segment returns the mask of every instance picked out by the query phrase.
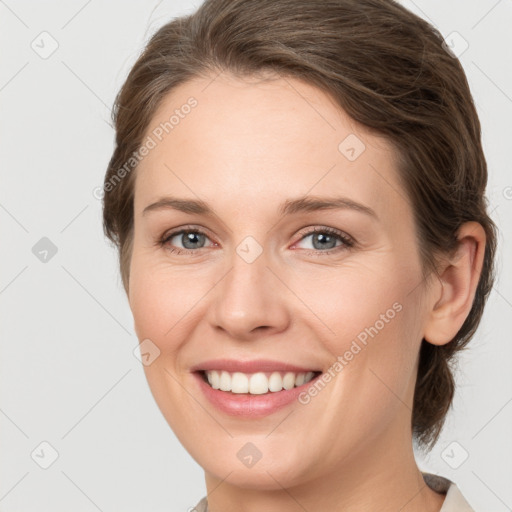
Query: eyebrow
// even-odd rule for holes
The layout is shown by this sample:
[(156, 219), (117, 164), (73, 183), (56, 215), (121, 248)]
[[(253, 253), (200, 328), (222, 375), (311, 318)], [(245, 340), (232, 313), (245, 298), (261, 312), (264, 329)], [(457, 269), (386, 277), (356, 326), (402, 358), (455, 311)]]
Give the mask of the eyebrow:
[[(345, 197), (340, 197), (328, 198), (316, 196), (307, 196), (294, 199), (289, 199), (280, 205), (278, 212), (282, 216), (295, 214), (303, 212), (310, 212), (331, 209), (347, 209), (357, 211), (365, 214), (377, 220), (378, 217), (374, 210), (367, 206)], [(201, 200), (184, 199), (173, 197), (164, 197), (145, 207), (142, 213), (143, 216), (152, 211), (167, 209), (174, 209), (186, 213), (213, 216), (215, 211), (205, 202)]]

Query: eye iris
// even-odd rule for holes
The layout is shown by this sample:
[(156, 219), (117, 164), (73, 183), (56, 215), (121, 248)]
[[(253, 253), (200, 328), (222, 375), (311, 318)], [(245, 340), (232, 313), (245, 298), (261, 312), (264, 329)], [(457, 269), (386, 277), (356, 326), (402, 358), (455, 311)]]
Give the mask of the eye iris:
[[(198, 239), (204, 243), (204, 235), (194, 232), (191, 232), (187, 233), (183, 233), (182, 238), (183, 246), (188, 249), (192, 249), (199, 248), (193, 245), (199, 243), (197, 240)], [(192, 246), (191, 247), (186, 244), (190, 243), (194, 246)]]
[[(313, 245), (315, 249), (330, 248), (334, 248), (335, 246), (336, 241), (335, 237), (321, 233), (316, 233), (318, 234), (313, 235)], [(316, 243), (315, 243), (317, 239), (321, 242), (334, 242), (334, 245), (327, 247), (325, 244), (321, 243), (318, 247)]]
[[(192, 250), (200, 248), (204, 246), (206, 235), (197, 231), (183, 231), (181, 234), (181, 240), (184, 248)], [(333, 235), (326, 231), (320, 232), (321, 231), (308, 235), (313, 237), (313, 245), (315, 249), (331, 249), (336, 247), (336, 241), (339, 235)]]

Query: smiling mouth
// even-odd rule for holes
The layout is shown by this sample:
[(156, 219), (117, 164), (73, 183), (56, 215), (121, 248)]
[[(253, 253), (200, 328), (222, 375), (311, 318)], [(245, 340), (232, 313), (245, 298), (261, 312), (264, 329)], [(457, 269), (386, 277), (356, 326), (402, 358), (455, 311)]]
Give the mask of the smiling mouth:
[(243, 394), (260, 395), (268, 393), (276, 393), (285, 390), (289, 390), (304, 385), (308, 383), (322, 373), (321, 371), (298, 372), (259, 372), (250, 374), (239, 372), (232, 372), (221, 370), (202, 370), (198, 372), (206, 383), (212, 388), (218, 390), (235, 394)]

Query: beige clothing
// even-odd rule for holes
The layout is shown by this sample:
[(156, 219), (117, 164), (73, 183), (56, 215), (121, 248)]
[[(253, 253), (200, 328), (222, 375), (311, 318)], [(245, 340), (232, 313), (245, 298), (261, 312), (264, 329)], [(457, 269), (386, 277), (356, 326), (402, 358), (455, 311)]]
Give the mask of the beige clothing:
[[(465, 499), (455, 483), (444, 477), (428, 473), (423, 472), (423, 477), (426, 484), (432, 489), (447, 495), (439, 512), (475, 512), (474, 510)], [(195, 507), (191, 512), (208, 512), (207, 499), (205, 496)]]

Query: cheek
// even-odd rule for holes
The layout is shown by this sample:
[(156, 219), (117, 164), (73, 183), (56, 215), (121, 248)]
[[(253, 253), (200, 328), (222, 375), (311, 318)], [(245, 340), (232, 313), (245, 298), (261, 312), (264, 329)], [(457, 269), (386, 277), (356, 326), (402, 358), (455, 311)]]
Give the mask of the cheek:
[[(139, 340), (148, 338), (158, 345), (161, 350), (172, 348), (167, 346), (174, 339), (173, 330), (181, 328), (180, 322), (186, 317), (187, 312), (190, 308), (191, 295), (196, 295), (195, 290), (193, 294), (190, 287), (186, 293), (183, 292), (186, 281), (178, 276), (171, 276), (151, 260), (143, 255), (134, 254), (132, 259), (130, 279), (130, 292), (129, 301), (134, 320), (135, 329)], [(165, 339), (166, 347), (162, 346)]]
[(175, 372), (181, 372), (180, 361), (182, 350), (198, 325), (207, 313), (208, 292), (214, 287), (219, 273), (199, 268), (193, 269), (188, 266), (171, 265), (164, 257), (158, 258), (141, 250), (138, 254), (134, 253), (131, 268), (129, 301), (134, 321), (134, 327), (139, 341), (150, 339), (160, 350), (161, 356), (148, 369), (164, 365)]
[(421, 339), (421, 321), (415, 293), (411, 293), (413, 278), (418, 273), (415, 267), (407, 267), (402, 263), (382, 257), (381, 261), (362, 266), (348, 265), (341, 271), (316, 279), (305, 279), (297, 286), (300, 296), (307, 298), (307, 306), (312, 311), (311, 322), (317, 333), (324, 332), (323, 342), (333, 358), (342, 358), (344, 377), (338, 381), (344, 388), (364, 385), (367, 390), (372, 389), (371, 395), (389, 393), (376, 376), (380, 376), (395, 392), (404, 391), (414, 373), (414, 366)]
[[(334, 348), (343, 349), (345, 342), (354, 338), (376, 323), (379, 331), (384, 330), (400, 316), (396, 310), (402, 307), (409, 289), (410, 278), (404, 273), (398, 270), (397, 264), (383, 257), (380, 261), (368, 261), (364, 264), (345, 262), (343, 268), (320, 269), (313, 273), (305, 274), (301, 277), (297, 275), (292, 287), (312, 314), (312, 322), (318, 325), (323, 325), (327, 334), (326, 339), (332, 340)], [(365, 338), (363, 333), (360, 337)]]

